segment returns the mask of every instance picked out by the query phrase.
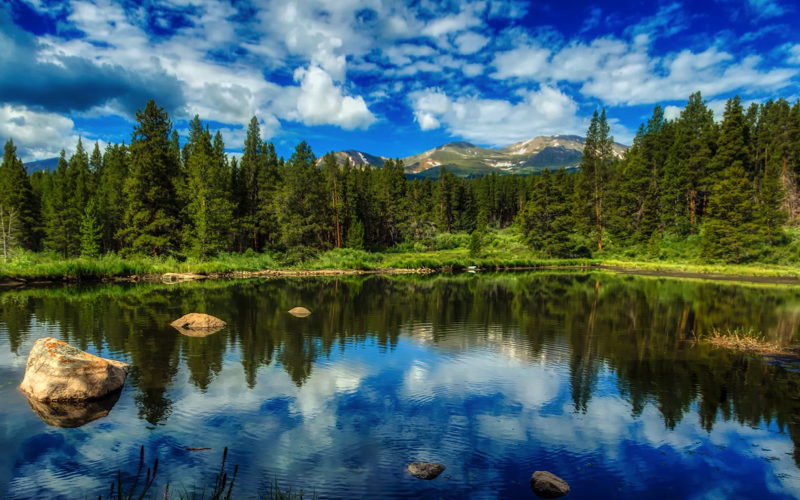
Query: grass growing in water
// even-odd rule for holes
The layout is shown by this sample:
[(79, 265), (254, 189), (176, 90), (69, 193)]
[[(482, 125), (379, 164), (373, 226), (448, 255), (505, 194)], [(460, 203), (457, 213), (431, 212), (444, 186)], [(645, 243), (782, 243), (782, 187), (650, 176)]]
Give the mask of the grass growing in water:
[(739, 327), (733, 330), (727, 329), (724, 331), (714, 328), (707, 338), (708, 342), (714, 346), (763, 354), (780, 354), (787, 350), (775, 343), (768, 341), (763, 333), (752, 328), (746, 329)]
[[(145, 458), (144, 447), (142, 445), (137, 473), (129, 485), (124, 484), (121, 471), (117, 472), (117, 480), (112, 482), (108, 496), (99, 495), (98, 500), (132, 500), (159, 499), (168, 500), (172, 499), (183, 500), (231, 500), (238, 472), (238, 465), (234, 466), (231, 477), (226, 469), (228, 448), (224, 449), (221, 465), (212, 486), (195, 487), (190, 491), (183, 487), (181, 491), (174, 489), (170, 490), (170, 483), (165, 486), (163, 496), (155, 492), (150, 493), (156, 478), (158, 470), (158, 459), (154, 460), (153, 468), (147, 467), (144, 479), (141, 474), (145, 469)], [(261, 500), (302, 500), (306, 498), (302, 489), (298, 492), (293, 492), (291, 487), (285, 492), (280, 489), (277, 479), (267, 483), (263, 490), (257, 492), (257, 497)], [(310, 500), (317, 500), (317, 495), (313, 494)], [(236, 498), (240, 498), (237, 492)]]

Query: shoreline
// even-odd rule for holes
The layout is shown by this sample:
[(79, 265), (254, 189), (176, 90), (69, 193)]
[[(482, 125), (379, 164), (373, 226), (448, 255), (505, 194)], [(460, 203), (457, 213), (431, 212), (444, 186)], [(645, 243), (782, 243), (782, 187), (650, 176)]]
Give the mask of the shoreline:
[[(235, 270), (215, 272), (176, 272), (97, 276), (16, 276), (0, 277), (0, 288), (12, 288), (31, 285), (62, 283), (135, 283), (139, 282), (156, 283), (175, 283), (189, 281), (259, 278), (350, 276), (391, 275), (425, 275), (471, 271), (468, 267), (444, 265), (439, 267), (417, 267), (413, 268), (395, 267), (368, 269), (331, 268), (315, 269), (292, 269)], [(711, 265), (671, 264), (644, 262), (632, 262), (587, 260), (583, 263), (559, 264), (559, 260), (554, 259), (552, 264), (529, 265), (499, 264), (477, 266), (473, 271), (482, 272), (541, 270), (600, 270), (624, 275), (752, 283), (786, 285), (800, 285), (800, 270), (738, 267)]]

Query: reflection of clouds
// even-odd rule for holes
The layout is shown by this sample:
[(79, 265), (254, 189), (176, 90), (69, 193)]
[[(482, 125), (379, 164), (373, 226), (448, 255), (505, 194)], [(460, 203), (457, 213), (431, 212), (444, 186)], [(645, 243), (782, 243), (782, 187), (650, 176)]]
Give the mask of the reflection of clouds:
[[(569, 367), (554, 361), (564, 355), (559, 345), (547, 345), (539, 357), (523, 361), (522, 356), (485, 346), (445, 350), (401, 339), (393, 350), (380, 353), (377, 344), (366, 344), (317, 362), (302, 387), (295, 384), (279, 362), (259, 369), (253, 390), (246, 388), (245, 375), (233, 350), (226, 355), (222, 370), (204, 393), (189, 382), (190, 373), (183, 362), (168, 393), (175, 409), (165, 424), (148, 429), (132, 399), (136, 389), (128, 386), (110, 416), (74, 430), (47, 429), (29, 409), (1, 413), (10, 432), (28, 432), (17, 448), (38, 445), (41, 449), (19, 461), (10, 484), (10, 497), (73, 498), (76, 491), (91, 493), (104, 491), (119, 466), (134, 471), (140, 444), (146, 444), (148, 461), (160, 457), (159, 482), (190, 485), (215, 471), (224, 445), (231, 449), (230, 463), (240, 464), (239, 492), (251, 493), (263, 474), (332, 497), (380, 498), (423, 497), (512, 497), (530, 493), (526, 481), (534, 467), (544, 463), (560, 471), (578, 488), (603, 474), (615, 480), (632, 477), (632, 490), (647, 490), (649, 478), (665, 474), (658, 461), (667, 460), (675, 482), (692, 482), (701, 466), (723, 470), (712, 482), (695, 484), (696, 498), (728, 498), (746, 481), (764, 481), (773, 494), (800, 495), (797, 469), (788, 454), (794, 449), (788, 437), (765, 427), (753, 428), (720, 419), (709, 434), (701, 426), (696, 407), (690, 409), (671, 431), (665, 427), (663, 414), (650, 402), (636, 418), (630, 404), (619, 396), (613, 372), (601, 368), (596, 391), (583, 412), (575, 412), (570, 394)], [(445, 463), (449, 479), (431, 483), (408, 481), (403, 468), (411, 460), (432, 460)], [(765, 479), (739, 474), (735, 467), (744, 459), (767, 472)], [(183, 446), (212, 446), (212, 452), (186, 453)], [(520, 487), (509, 489), (509, 475), (519, 476)], [(596, 468), (576, 469), (592, 460)], [(7, 434), (0, 439), (5, 446), (11, 438)], [(781, 460), (765, 462), (772, 455)]]

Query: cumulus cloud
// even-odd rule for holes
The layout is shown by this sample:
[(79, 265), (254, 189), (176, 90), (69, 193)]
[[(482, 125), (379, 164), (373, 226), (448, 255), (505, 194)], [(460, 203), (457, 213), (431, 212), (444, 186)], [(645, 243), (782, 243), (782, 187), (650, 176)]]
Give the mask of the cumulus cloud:
[(478, 33), (472, 32), (465, 32), (456, 37), (455, 42), (459, 52), (466, 55), (475, 53), (481, 50), (489, 43), (490, 39)]
[(13, 139), (18, 148), (17, 155), (26, 161), (48, 158), (57, 156), (61, 148), (68, 146), (72, 149), (78, 140), (78, 135), (75, 130), (73, 121), (58, 114), (35, 111), (23, 106), (14, 106), (6, 104), (0, 107), (0, 143), (4, 143), (9, 139)]
[(575, 101), (556, 87), (542, 85), (539, 89), (521, 91), (517, 102), (499, 99), (492, 99), (474, 95), (452, 98), (440, 89), (430, 88), (414, 92), (409, 96), (415, 119), (422, 130), (429, 130), (443, 127), (452, 135), (482, 144), (494, 146), (506, 146), (514, 142), (526, 140), (538, 135), (582, 133), (586, 125), (577, 117), (578, 106)]
[(367, 128), (375, 121), (375, 117), (369, 110), (363, 98), (359, 96), (353, 97), (344, 94), (342, 88), (335, 86), (333, 79), (325, 70), (316, 66), (312, 66), (307, 69), (300, 69), (295, 72), (295, 80), (300, 81), (300, 91), (297, 101), (297, 115), (302, 122), (307, 125), (335, 125), (349, 130), (359, 128)]
[(688, 49), (661, 57), (651, 56), (648, 44), (635, 40), (628, 42), (613, 38), (599, 38), (589, 43), (572, 42), (554, 53), (534, 43), (521, 46), (496, 54), (492, 63), (495, 69), (491, 77), (502, 80), (526, 80), (546, 83), (569, 82), (581, 84), (580, 92), (586, 97), (597, 98), (609, 105), (625, 105), (648, 104), (664, 100), (682, 99), (698, 90), (709, 97), (736, 91), (774, 91), (791, 85), (799, 70), (779, 67), (767, 69), (761, 68), (762, 58), (754, 55), (738, 58), (713, 46), (699, 53)]

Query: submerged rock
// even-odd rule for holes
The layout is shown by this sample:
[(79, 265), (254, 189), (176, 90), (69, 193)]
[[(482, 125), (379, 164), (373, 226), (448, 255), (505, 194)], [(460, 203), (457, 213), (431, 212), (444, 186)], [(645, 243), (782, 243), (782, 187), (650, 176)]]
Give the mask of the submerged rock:
[(77, 428), (91, 422), (107, 416), (120, 398), (121, 391), (115, 391), (103, 399), (92, 401), (38, 401), (29, 397), (28, 402), (33, 412), (48, 425), (61, 428)]
[(39, 401), (85, 401), (98, 400), (123, 387), (130, 366), (126, 363), (101, 358), (80, 350), (53, 338), (44, 338), (36, 341), (28, 357), (25, 375), (20, 387), (29, 397)]
[(311, 311), (303, 307), (296, 307), (288, 311), (291, 314), (297, 317), (305, 317), (311, 314)]
[(197, 337), (204, 337), (217, 332), (225, 327), (226, 323), (218, 318), (206, 314), (194, 313), (190, 313), (172, 322), (171, 325), (183, 334), (188, 336)]
[(530, 479), (531, 488), (536, 495), (541, 498), (559, 498), (567, 495), (570, 491), (568, 484), (562, 479), (547, 471), (535, 471)]
[(408, 465), (408, 469), (411, 474), (420, 479), (431, 480), (439, 476), (446, 468), (444, 465), (438, 463), (426, 462), (414, 462)]

